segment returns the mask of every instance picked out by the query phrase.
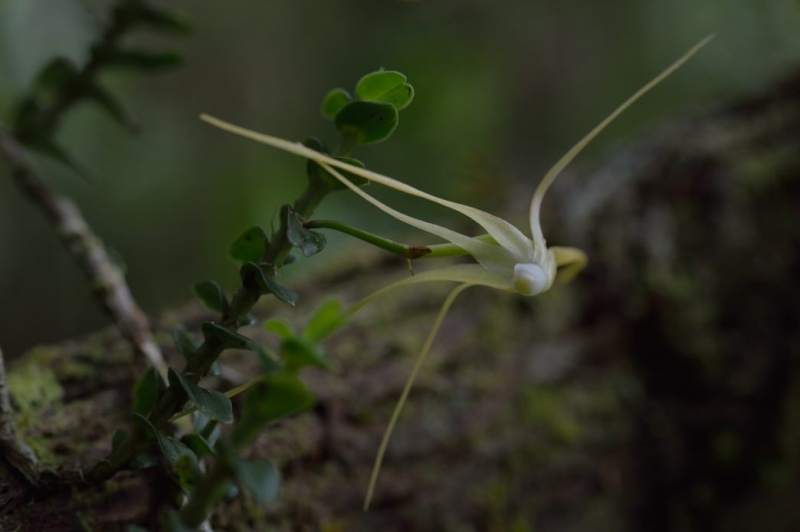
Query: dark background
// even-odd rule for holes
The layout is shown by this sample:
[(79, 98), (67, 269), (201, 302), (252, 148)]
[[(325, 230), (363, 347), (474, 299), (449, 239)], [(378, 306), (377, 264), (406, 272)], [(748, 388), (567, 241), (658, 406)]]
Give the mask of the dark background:
[[(800, 57), (800, 5), (782, 0), (718, 1), (505, 2), (501, 4), (475, 0), (427, 1), (179, 2), (196, 28), (188, 38), (165, 41), (141, 32), (131, 38), (144, 46), (170, 45), (185, 52), (186, 66), (154, 77), (123, 73), (103, 78), (141, 121), (142, 134), (134, 138), (89, 103), (68, 114), (58, 138), (99, 177), (89, 185), (70, 171), (43, 159), (39, 163), (54, 188), (75, 198), (101, 237), (125, 262), (132, 291), (146, 310), (153, 313), (190, 299), (192, 282), (213, 277), (232, 288), (237, 266), (227, 259), (227, 247), (240, 231), (254, 223), (269, 225), (279, 205), (295, 197), (303, 178), (299, 161), (216, 131), (196, 119), (204, 111), (256, 129), (294, 139), (313, 135), (332, 138), (330, 126), (317, 114), (321, 96), (336, 85), (351, 89), (360, 76), (379, 67), (402, 70), (418, 90), (416, 100), (401, 116), (401, 126), (389, 143), (361, 150), (358, 154), (377, 170), (424, 187), (428, 191), (489, 209), (492, 190), (518, 181), (535, 182), (555, 159), (628, 95), (708, 33), (717, 33), (717, 39), (664, 85), (628, 112), (589, 149), (582, 162), (694, 107), (749, 92), (779, 76)], [(4, 175), (0, 180), (0, 344), (11, 358), (32, 345), (76, 336), (107, 323), (89, 294), (83, 277), (37, 210), (27, 204)], [(4, 119), (39, 68), (59, 53), (81, 63), (110, 3), (106, 1), (1, 0), (0, 5), (0, 118)], [(428, 240), (344, 195), (328, 201), (321, 211), (422, 243)], [(301, 262), (286, 272), (315, 272), (358, 243), (337, 239), (323, 257)], [(415, 212), (440, 221), (449, 215), (424, 206)], [(511, 214), (524, 227), (525, 212)]]

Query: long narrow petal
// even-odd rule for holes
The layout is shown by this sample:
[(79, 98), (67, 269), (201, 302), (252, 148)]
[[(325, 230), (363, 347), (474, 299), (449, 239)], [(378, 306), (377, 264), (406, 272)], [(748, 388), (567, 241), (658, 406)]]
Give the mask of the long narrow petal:
[(546, 174), (538, 185), (533, 197), (530, 209), (530, 221), (533, 240), (544, 242), (539, 220), (541, 205), (544, 196), (550, 186), (563, 169), (600, 133), (624, 111), (648, 92), (668, 77), (685, 63), (710, 41), (715, 35), (710, 35), (693, 47), (681, 57), (649, 82), (642, 87), (626, 100), (577, 143), (563, 156), (553, 166)]
[(392, 208), (366, 193), (343, 176), (335, 169), (325, 163), (320, 163), (322, 167), (333, 175), (354, 192), (386, 213), (407, 224), (442, 238), (464, 249), (486, 268), (496, 272), (506, 271), (510, 277), (510, 269), (516, 261), (516, 257), (509, 251), (495, 244), (491, 244), (462, 234), (444, 227), (412, 217)]
[(399, 399), (392, 414), (390, 421), (384, 433), (373, 467), (363, 508), (364, 512), (368, 510), (375, 488), (385, 453), (401, 412), (424, 361), (437, 335), (443, 320), (458, 295), (464, 290), (472, 285), (464, 283), (453, 289), (445, 300), (419, 353)]
[(345, 313), (348, 316), (353, 314), (375, 299), (395, 289), (420, 283), (431, 282), (456, 282), (489, 287), (500, 290), (513, 292), (513, 288), (505, 276), (488, 271), (483, 267), (477, 264), (458, 264), (421, 272), (413, 276), (405, 278), (390, 284), (374, 292), (349, 308)]
[(306, 147), (299, 143), (290, 142), (273, 136), (263, 134), (237, 126), (208, 115), (202, 114), (201, 119), (221, 129), (315, 161), (321, 164), (325, 164), (341, 169), (401, 192), (431, 201), (457, 211), (473, 220), (484, 228), (503, 247), (521, 256), (528, 256), (533, 248), (529, 239), (518, 229), (504, 220), (491, 214), (469, 206), (442, 199), (427, 193), (387, 176), (351, 165)]

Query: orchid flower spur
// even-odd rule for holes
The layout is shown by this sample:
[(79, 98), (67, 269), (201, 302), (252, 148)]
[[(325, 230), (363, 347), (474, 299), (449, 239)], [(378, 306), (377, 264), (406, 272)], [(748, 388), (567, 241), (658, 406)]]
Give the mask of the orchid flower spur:
[[(364, 507), (368, 507), (373, 492), (384, 453), (400, 412), (419, 369), (435, 337), (442, 320), (456, 296), (468, 286), (486, 286), (527, 296), (535, 296), (548, 290), (557, 282), (568, 282), (587, 264), (586, 255), (580, 249), (565, 247), (548, 247), (540, 225), (540, 211), (544, 195), (560, 173), (589, 143), (626, 109), (678, 69), (714, 37), (709, 35), (625, 101), (561, 157), (545, 175), (535, 190), (529, 209), (530, 237), (503, 219), (478, 209), (434, 196), (390, 177), (346, 163), (297, 143), (245, 129), (204, 114), (202, 120), (222, 129), (314, 161), (358, 195), (384, 212), (402, 222), (446, 240), (456, 253), (470, 255), (477, 263), (453, 265), (426, 271), (394, 283), (368, 296), (349, 310), (350, 315), (383, 293), (403, 286), (425, 282), (448, 281), (460, 283), (446, 299), (424, 344), (386, 430), (375, 463)], [(477, 237), (471, 237), (442, 226), (418, 219), (394, 209), (373, 197), (342, 175), (341, 170), (407, 194), (428, 200), (461, 213), (481, 226), (488, 234)]]

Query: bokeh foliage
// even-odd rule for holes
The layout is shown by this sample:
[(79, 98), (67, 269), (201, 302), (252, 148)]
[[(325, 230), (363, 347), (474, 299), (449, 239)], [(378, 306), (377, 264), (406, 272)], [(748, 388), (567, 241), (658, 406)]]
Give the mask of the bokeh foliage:
[[(400, 70), (413, 79), (419, 95), (393, 141), (396, 149), (370, 153), (363, 158), (372, 167), (454, 199), (488, 201), (480, 182), (533, 185), (545, 167), (623, 97), (701, 36), (715, 31), (720, 37), (707, 53), (621, 121), (593, 149), (594, 153), (694, 104), (739, 93), (773, 78), (800, 56), (800, 6), (780, 0), (750, 0), (732, 5), (724, 0), (635, 2), (630, 0), (608, 4), (512, 1), (498, 5), (477, 0), (436, 2), (325, 2), (219, 3), (208, 1), (177, 2), (194, 22), (195, 34), (180, 45), (188, 59), (185, 67), (163, 75), (141, 77), (120, 72), (103, 79), (139, 119), (143, 134), (136, 140), (90, 105), (83, 105), (66, 119), (58, 139), (96, 172), (98, 182), (91, 186), (46, 160), (41, 162), (56, 188), (75, 197), (108, 245), (124, 259), (133, 291), (148, 310), (158, 310), (192, 297), (189, 279), (218, 278), (229, 289), (236, 281), (231, 261), (218, 251), (250, 225), (269, 226), (283, 198), (295, 196), (303, 181), (303, 162), (217, 135), (196, 119), (203, 110), (254, 128), (295, 139), (328, 126), (307, 102), (320, 100), (326, 87), (345, 86), (364, 72), (381, 67)], [(20, 197), (7, 180), (0, 180), (0, 295), (15, 304), (12, 319), (0, 321), (0, 337), (8, 357), (30, 344), (69, 336), (99, 326), (104, 321), (83, 286), (79, 272), (52, 237), (44, 221)], [(58, 53), (80, 63), (109, 1), (4, 0), (0, 5), (0, 117), (5, 121), (15, 98), (29, 86), (35, 73)], [(345, 205), (352, 222), (386, 230), (392, 222), (342, 195), (325, 206), (321, 214)], [(51, 280), (47, 291), (38, 289), (37, 278)]]

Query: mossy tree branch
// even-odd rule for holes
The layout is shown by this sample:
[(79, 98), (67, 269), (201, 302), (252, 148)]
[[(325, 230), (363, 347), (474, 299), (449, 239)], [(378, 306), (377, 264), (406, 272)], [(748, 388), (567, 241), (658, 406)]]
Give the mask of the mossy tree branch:
[(0, 455), (10, 463), (16, 471), (22, 474), (28, 482), (34, 485), (38, 482), (39, 476), (37, 458), (33, 452), (16, 434), (12, 421), (11, 405), (8, 392), (3, 354), (0, 348)]

